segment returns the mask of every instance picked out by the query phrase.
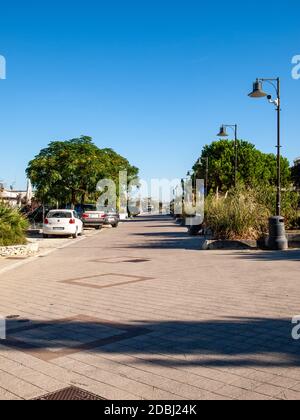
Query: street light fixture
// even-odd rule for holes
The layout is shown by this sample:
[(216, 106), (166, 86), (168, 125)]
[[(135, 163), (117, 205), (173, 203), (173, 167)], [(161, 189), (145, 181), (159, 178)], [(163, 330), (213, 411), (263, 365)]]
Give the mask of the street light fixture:
[(263, 98), (269, 96), (263, 90), (263, 84), (262, 80), (258, 79), (253, 84), (253, 90), (249, 95), (249, 97), (254, 98)]
[(235, 149), (235, 159), (234, 178), (234, 183), (235, 187), (237, 186), (237, 182), (238, 162), (238, 125), (236, 124), (232, 125), (222, 125), (219, 132), (218, 137), (228, 137), (227, 128), (231, 128), (234, 132), (235, 137), (235, 141), (234, 145)]
[[(280, 78), (258, 78), (253, 85), (253, 91), (248, 96), (255, 99), (265, 98), (266, 97), (270, 103), (275, 105), (277, 113), (277, 182), (276, 205), (276, 216), (270, 219), (270, 227), (269, 248), (277, 250), (284, 250), (288, 248), (288, 241), (285, 232), (284, 220), (281, 214), (281, 83)], [(275, 89), (276, 95), (276, 99), (272, 100), (272, 95), (268, 95), (263, 89), (263, 83), (269, 83)]]

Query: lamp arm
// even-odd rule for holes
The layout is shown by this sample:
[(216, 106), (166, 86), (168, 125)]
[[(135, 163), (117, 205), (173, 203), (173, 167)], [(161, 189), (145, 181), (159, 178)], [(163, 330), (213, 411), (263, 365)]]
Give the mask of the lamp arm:
[[(263, 79), (257, 79), (262, 82), (266, 82), (273, 86), (274, 90), (275, 89), (278, 99), (279, 97), (278, 80), (279, 79), (265, 79), (261, 78)], [(277, 82), (277, 86), (276, 84), (275, 82)]]
[(235, 124), (231, 125), (224, 125), (224, 127), (229, 128), (231, 128), (236, 136), (237, 132), (237, 125)]

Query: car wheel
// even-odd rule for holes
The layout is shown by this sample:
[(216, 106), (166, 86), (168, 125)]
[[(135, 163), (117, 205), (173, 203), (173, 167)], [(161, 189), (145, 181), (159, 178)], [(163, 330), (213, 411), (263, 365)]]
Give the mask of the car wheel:
[(75, 234), (72, 235), (73, 239), (77, 239), (78, 237), (78, 229), (77, 229)]
[(113, 228), (117, 228), (119, 224), (120, 223), (114, 223), (116, 224), (112, 224), (112, 226)]
[(45, 234), (43, 234), (43, 238), (46, 239), (50, 238), (49, 237), (49, 235)]
[(99, 230), (101, 229), (101, 226), (95, 226), (97, 227), (94, 229)]

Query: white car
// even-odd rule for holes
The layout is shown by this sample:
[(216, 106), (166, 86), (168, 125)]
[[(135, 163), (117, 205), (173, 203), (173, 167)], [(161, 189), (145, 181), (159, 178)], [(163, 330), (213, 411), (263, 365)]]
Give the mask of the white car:
[(83, 233), (83, 224), (75, 210), (51, 210), (47, 215), (43, 225), (43, 237), (47, 239), (50, 235), (53, 236), (71, 236), (75, 239)]

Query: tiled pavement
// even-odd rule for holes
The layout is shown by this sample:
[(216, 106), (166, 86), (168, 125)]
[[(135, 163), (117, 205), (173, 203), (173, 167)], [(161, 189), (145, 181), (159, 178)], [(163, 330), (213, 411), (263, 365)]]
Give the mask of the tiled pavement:
[(148, 217), (125, 223), (116, 230), (106, 230), (97, 235), (71, 245), (0, 275), (1, 298), (0, 313), (7, 318), (8, 336), (6, 341), (0, 341), (0, 399), (31, 399), (70, 385), (74, 385), (109, 399), (300, 399), (300, 342), (291, 339), (292, 317), (300, 314), (300, 296), (299, 279), (300, 251), (281, 253), (251, 252), (199, 251), (201, 239), (186, 236), (185, 229), (177, 227), (170, 218)]

